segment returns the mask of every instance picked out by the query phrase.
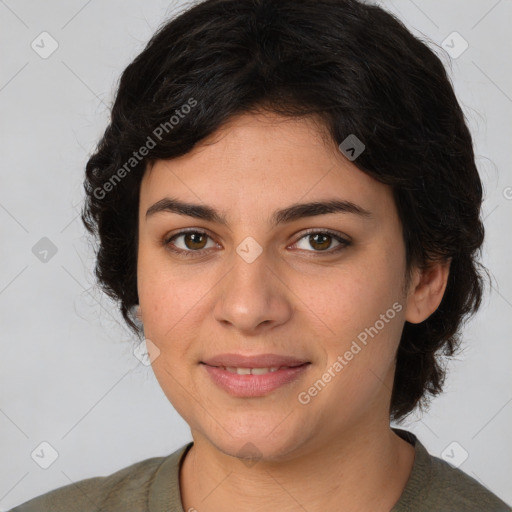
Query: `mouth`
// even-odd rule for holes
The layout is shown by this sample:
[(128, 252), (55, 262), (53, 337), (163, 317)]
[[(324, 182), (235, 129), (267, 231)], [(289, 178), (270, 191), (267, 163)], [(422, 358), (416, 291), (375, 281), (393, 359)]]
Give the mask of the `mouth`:
[(246, 398), (251, 398), (264, 396), (287, 384), (291, 383), (303, 376), (311, 364), (311, 362), (287, 356), (281, 356), (273, 354), (265, 354), (257, 356), (245, 356), (234, 354), (223, 354), (207, 360), (199, 362), (216, 386), (233, 397)]

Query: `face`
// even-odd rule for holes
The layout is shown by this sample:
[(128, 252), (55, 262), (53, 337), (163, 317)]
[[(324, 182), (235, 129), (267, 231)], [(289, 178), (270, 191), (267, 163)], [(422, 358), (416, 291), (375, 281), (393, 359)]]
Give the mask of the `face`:
[[(141, 184), (139, 210), (138, 292), (145, 337), (160, 350), (152, 365), (157, 379), (170, 402), (190, 426), (195, 441), (200, 439), (224, 453), (235, 455), (252, 443), (262, 457), (278, 460), (330, 443), (341, 433), (389, 422), (389, 403), (394, 371), (394, 358), (404, 322), (405, 251), (401, 225), (390, 189), (357, 169), (322, 133), (312, 118), (295, 120), (262, 113), (236, 116), (209, 139), (181, 158), (157, 161), (147, 169)], [(332, 203), (329, 207), (291, 208), (308, 203)], [(177, 202), (201, 206), (178, 209)], [(250, 373), (247, 368), (262, 368)]]

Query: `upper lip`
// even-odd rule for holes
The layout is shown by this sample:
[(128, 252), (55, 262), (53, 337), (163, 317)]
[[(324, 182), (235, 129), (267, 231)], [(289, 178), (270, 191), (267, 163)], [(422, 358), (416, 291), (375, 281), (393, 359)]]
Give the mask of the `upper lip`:
[(267, 368), (288, 366), (286, 367), (298, 366), (310, 362), (296, 357), (274, 354), (245, 355), (230, 353), (225, 354), (220, 354), (200, 362), (209, 366), (224, 367), (249, 368)]

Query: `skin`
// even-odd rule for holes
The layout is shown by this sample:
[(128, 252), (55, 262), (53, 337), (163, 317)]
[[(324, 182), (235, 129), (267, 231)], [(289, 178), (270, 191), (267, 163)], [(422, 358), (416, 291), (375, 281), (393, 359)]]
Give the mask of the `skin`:
[[(141, 184), (139, 211), (138, 290), (144, 334), (160, 351), (151, 366), (168, 400), (190, 426), (194, 444), (184, 460), (179, 477), (183, 509), (203, 512), (229, 510), (248, 511), (270, 510), (314, 512), (339, 509), (389, 511), (401, 495), (413, 466), (414, 448), (389, 429), (389, 409), (397, 349), (404, 322), (421, 322), (436, 310), (445, 290), (449, 266), (438, 262), (427, 271), (413, 270), (410, 286), (405, 288), (405, 251), (400, 222), (390, 189), (362, 172), (339, 151), (314, 118), (288, 119), (266, 112), (238, 115), (187, 155), (169, 161), (159, 160), (147, 169)], [(300, 356), (312, 362), (301, 378), (259, 398), (233, 398), (214, 384), (199, 361), (227, 351), (246, 355), (273, 353)], [(397, 302), (402, 308), (307, 405), (299, 402), (298, 394), (309, 389), (365, 329), (371, 326)], [(304, 218), (275, 227), (270, 224), (271, 212), (295, 204), (329, 199), (349, 200), (372, 213), (368, 217), (339, 212)], [(226, 215), (228, 226), (169, 212), (160, 212), (146, 218), (147, 208), (167, 196), (191, 203), (206, 204)], [(186, 228), (196, 228), (210, 235), (197, 243), (183, 236), (173, 240), (174, 248), (196, 253), (189, 258), (171, 252), (164, 240)], [(262, 247), (262, 253), (249, 264), (235, 250), (248, 235)], [(328, 236), (317, 243), (304, 233), (309, 229), (334, 231), (352, 242), (346, 247)], [(251, 466), (238, 456), (248, 442), (260, 452)]]

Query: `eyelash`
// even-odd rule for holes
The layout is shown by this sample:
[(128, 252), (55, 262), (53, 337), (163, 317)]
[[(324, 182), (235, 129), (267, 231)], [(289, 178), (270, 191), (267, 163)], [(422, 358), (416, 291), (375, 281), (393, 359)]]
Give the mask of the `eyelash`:
[[(351, 241), (343, 237), (339, 233), (326, 229), (322, 230), (314, 229), (310, 229), (305, 232), (293, 245), (297, 244), (301, 240), (306, 237), (313, 234), (322, 234), (330, 236), (340, 243), (334, 250), (318, 251), (306, 251), (309, 252), (331, 255), (338, 252), (351, 245)], [(206, 251), (209, 249), (195, 250), (185, 250), (173, 248), (171, 242), (179, 237), (190, 233), (204, 235), (213, 240), (207, 232), (196, 229), (191, 229), (189, 230), (182, 231), (164, 239), (164, 244), (171, 252), (188, 257), (199, 257), (203, 255), (202, 251)]]

